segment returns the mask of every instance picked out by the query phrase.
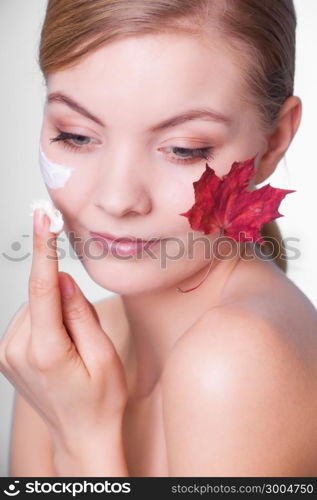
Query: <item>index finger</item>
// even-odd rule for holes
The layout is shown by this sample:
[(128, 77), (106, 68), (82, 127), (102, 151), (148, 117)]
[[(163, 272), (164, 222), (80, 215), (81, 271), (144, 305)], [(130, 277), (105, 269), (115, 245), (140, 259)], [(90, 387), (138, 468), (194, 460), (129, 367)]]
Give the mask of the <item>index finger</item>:
[(56, 234), (49, 230), (50, 220), (42, 209), (37, 208), (34, 213), (33, 230), (33, 254), (31, 271), (29, 281), (29, 300), (32, 331), (43, 333), (49, 330), (57, 332), (62, 331), (63, 323), (60, 291), (58, 277), (58, 259), (56, 249)]

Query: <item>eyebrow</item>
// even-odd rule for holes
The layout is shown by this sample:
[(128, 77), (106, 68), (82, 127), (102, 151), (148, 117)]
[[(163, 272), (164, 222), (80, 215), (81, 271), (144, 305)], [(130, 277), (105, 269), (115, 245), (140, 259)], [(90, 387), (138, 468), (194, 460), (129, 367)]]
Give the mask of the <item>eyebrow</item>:
[[(222, 123), (228, 126), (233, 122), (231, 118), (208, 107), (201, 107), (189, 110), (175, 116), (169, 118), (150, 128), (149, 131), (153, 133), (169, 128), (177, 126), (186, 122), (200, 119), (201, 120), (212, 121)], [(49, 93), (47, 100), (48, 103), (58, 102), (66, 105), (73, 110), (78, 113), (93, 121), (103, 127), (107, 126), (97, 117), (77, 102), (68, 96), (59, 92)]]

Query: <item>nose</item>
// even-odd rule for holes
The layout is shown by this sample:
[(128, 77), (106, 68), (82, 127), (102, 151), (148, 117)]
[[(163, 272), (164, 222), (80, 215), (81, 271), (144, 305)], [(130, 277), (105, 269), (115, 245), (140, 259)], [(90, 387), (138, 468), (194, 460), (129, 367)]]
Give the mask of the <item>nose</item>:
[(94, 195), (94, 202), (95, 206), (103, 210), (113, 217), (121, 217), (132, 212), (133, 215), (140, 214), (144, 215), (151, 211), (151, 197), (149, 188), (143, 173), (144, 169), (132, 163), (131, 159), (126, 161), (114, 162), (107, 166), (103, 165), (97, 184)]

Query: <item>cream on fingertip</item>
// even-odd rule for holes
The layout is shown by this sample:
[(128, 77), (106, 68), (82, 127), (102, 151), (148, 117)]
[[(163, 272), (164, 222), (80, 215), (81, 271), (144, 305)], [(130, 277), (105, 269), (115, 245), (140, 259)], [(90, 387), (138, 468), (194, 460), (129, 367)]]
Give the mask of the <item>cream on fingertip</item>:
[(62, 213), (58, 209), (54, 207), (53, 203), (49, 200), (43, 199), (39, 199), (33, 201), (30, 206), (32, 212), (28, 215), (32, 216), (34, 215), (34, 211), (39, 208), (42, 209), (49, 218), (51, 223), (50, 224), (49, 231), (58, 234), (62, 231), (64, 223)]

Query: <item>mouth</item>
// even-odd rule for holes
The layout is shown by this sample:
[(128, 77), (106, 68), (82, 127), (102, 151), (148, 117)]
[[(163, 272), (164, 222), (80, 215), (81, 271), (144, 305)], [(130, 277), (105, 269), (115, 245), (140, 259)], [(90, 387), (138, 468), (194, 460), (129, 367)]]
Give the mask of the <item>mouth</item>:
[(110, 249), (115, 252), (120, 254), (124, 256), (129, 255), (134, 255), (155, 245), (162, 240), (159, 238), (153, 238), (150, 240), (146, 240), (132, 236), (125, 236), (117, 237), (113, 235), (106, 233), (90, 232), (90, 234), (94, 239), (97, 245), (107, 251)]
[(129, 235), (121, 236), (115, 236), (108, 233), (91, 232), (91, 235), (98, 237), (99, 236), (110, 241), (122, 242), (123, 243), (140, 242), (145, 244), (145, 243), (153, 241), (153, 239), (157, 240), (161, 238), (152, 238), (151, 240), (147, 240), (133, 236)]

